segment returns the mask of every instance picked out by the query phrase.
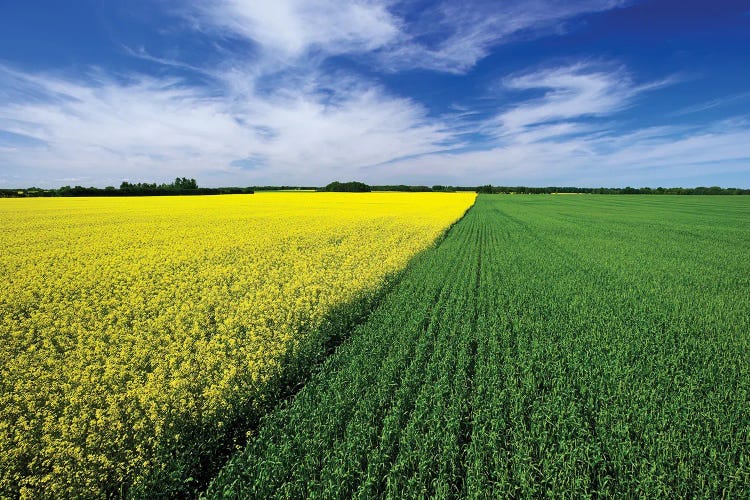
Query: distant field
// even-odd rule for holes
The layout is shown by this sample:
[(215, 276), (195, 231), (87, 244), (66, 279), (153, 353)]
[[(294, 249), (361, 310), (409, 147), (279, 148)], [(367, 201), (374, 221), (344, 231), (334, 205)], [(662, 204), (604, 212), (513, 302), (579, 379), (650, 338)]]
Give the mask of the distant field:
[(750, 489), (750, 197), (568, 196), (500, 196), (482, 196), (439, 246), (419, 255), (392, 291), (293, 400), (268, 416), (247, 447), (230, 461), (208, 490), (208, 497), (266, 498), (477, 497), (486, 498), (559, 496), (748, 498)]
[(193, 488), (196, 473), (209, 474), (218, 457), (244, 438), (245, 425), (285, 392), (275, 382), (288, 363), (317, 355), (304, 350), (324, 346), (326, 338), (311, 338), (320, 327), (352, 312), (341, 309), (376, 292), (388, 278), (429, 245), (473, 203), (475, 194), (404, 194), (260, 193), (252, 195), (202, 197), (31, 199), (0, 199), (0, 497), (94, 497), (156, 490), (166, 493)]

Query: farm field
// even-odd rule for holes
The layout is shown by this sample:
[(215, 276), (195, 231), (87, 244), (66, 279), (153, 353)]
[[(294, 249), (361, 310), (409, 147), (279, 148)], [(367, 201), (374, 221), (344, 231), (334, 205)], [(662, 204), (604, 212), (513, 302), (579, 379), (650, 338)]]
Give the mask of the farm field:
[(235, 454), (204, 494), (210, 498), (370, 498), (547, 496), (580, 497), (594, 496), (744, 498), (750, 496), (750, 206), (747, 197), (572, 196), (479, 196), (474, 206), (438, 246), (418, 255), (388, 294), (295, 397), (267, 416), (244, 450)]
[(58, 497), (147, 496), (155, 490), (166, 495), (189, 491), (222, 463), (227, 453), (243, 442), (247, 427), (286, 393), (285, 384), (297, 384), (296, 373), (325, 353), (331, 336), (366, 312), (383, 287), (413, 256), (431, 245), (474, 201), (475, 193), (425, 194), (260, 193), (255, 195), (198, 197), (30, 199), (0, 200), (0, 410), (0, 497)]

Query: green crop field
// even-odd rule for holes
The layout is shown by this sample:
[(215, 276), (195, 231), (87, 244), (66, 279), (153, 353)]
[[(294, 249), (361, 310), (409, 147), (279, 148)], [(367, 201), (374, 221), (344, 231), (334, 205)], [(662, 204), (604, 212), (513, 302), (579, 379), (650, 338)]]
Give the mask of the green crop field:
[(295, 397), (267, 416), (244, 450), (234, 456), (206, 491), (208, 497), (301, 498), (465, 496), (492, 498), (510, 496), (750, 497), (750, 199), (742, 197), (578, 196), (482, 196), (439, 245), (419, 255), (373, 312), (330, 357)]

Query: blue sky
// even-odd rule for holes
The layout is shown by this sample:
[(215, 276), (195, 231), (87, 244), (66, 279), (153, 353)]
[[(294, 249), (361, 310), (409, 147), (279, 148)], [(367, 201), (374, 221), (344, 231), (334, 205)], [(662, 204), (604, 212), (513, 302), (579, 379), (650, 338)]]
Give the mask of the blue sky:
[(620, 186), (687, 186), (710, 185), (750, 187), (750, 1), (528, 0), (524, 1), (328, 0), (70, 0), (0, 0), (0, 186), (118, 185), (122, 180), (163, 182), (178, 176), (194, 177), (204, 186), (276, 184), (321, 185), (334, 180), (360, 180), (371, 183)]

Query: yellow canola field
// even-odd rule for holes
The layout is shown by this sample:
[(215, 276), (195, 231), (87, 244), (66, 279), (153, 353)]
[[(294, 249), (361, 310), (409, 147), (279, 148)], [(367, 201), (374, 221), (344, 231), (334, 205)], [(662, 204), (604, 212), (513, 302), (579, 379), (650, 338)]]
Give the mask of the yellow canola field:
[(388, 275), (404, 267), (411, 257), (428, 246), (474, 202), (474, 193), (260, 193), (253, 195), (135, 198), (8, 199), (0, 202), (0, 497), (117, 495), (121, 484), (135, 484), (155, 468), (164, 467), (156, 451), (201, 436), (180, 434), (180, 430), (223, 426), (222, 415), (230, 415), (237, 405), (256, 406), (269, 396), (268, 381), (279, 372), (280, 359), (322, 321), (328, 311), (378, 288)]

